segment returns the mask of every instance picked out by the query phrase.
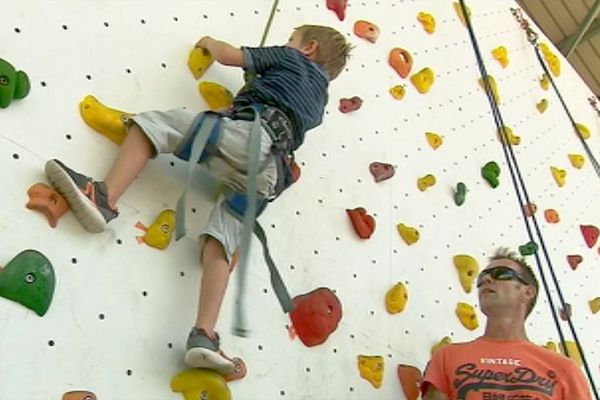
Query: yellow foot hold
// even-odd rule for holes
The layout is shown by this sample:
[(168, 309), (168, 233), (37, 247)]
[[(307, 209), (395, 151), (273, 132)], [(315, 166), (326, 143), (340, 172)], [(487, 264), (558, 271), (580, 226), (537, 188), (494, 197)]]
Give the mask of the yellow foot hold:
[(171, 388), (173, 392), (181, 393), (185, 400), (196, 400), (200, 399), (211, 400), (231, 400), (231, 394), (224, 378), (217, 373), (213, 371), (205, 369), (192, 369), (180, 373), (173, 377), (170, 383)]
[(572, 166), (578, 169), (580, 169), (583, 167), (585, 160), (584, 156), (579, 154), (568, 154), (568, 157), (570, 161)]
[(98, 101), (94, 96), (88, 95), (80, 102), (79, 107), (82, 118), (86, 124), (99, 133), (105, 136), (115, 143), (120, 145), (123, 141), (126, 134), (126, 130), (123, 118), (132, 114), (107, 107)]
[(566, 179), (566, 174), (567, 174), (565, 170), (557, 168), (558, 167), (551, 166), (551, 172), (554, 179), (559, 188), (560, 187), (564, 186)]
[(376, 356), (358, 355), (358, 365), (360, 376), (364, 379), (370, 382), (374, 388), (380, 388), (382, 384), (383, 377), (384, 371), (384, 361), (382, 356)]
[[(489, 75), (487, 75), (489, 86), (491, 90), (493, 98), (497, 104), (500, 104), (500, 99), (496, 82), (493, 76)], [(485, 81), (483, 78), (479, 78), (478, 82), (481, 88), (485, 91), (486, 89)]]
[(417, 73), (411, 76), (410, 79), (412, 83), (419, 93), (423, 94), (427, 93), (434, 82), (435, 78), (433, 71), (427, 67), (421, 70)]
[(453, 260), (454, 265), (458, 272), (461, 285), (466, 293), (470, 293), (472, 289), (472, 285), (477, 276), (479, 272), (479, 267), (478, 263), (475, 258), (469, 255), (460, 254), (462, 255), (454, 255)]
[(452, 343), (452, 339), (448, 336), (446, 336), (443, 338), (437, 343), (432, 346), (430, 350), (430, 355), (433, 356), (433, 354), (443, 347)]
[(417, 16), (417, 19), (421, 24), (426, 32), (430, 34), (434, 32), (436, 23), (435, 24), (435, 19), (431, 14), (424, 12), (419, 12)]
[(195, 47), (189, 54), (187, 63), (188, 67), (196, 80), (200, 78), (206, 71), (212, 63), (214, 61), (212, 56), (208, 50), (199, 47)]
[(435, 133), (431, 132), (426, 132), (425, 135), (428, 143), (434, 150), (438, 148), (443, 142), (443, 138), (439, 135)]
[(496, 48), (491, 51), (493, 58), (499, 62), (502, 67), (502, 68), (506, 68), (509, 62), (507, 49), (503, 46), (500, 46)]
[(455, 312), (461, 323), (464, 327), (470, 330), (475, 330), (479, 327), (477, 316), (474, 307), (467, 303), (459, 302), (457, 305)]
[(135, 227), (144, 231), (145, 233), (143, 237), (136, 237), (138, 243), (145, 243), (150, 246), (158, 249), (163, 250), (168, 246), (171, 240), (175, 222), (175, 210), (167, 209), (161, 212), (150, 226), (147, 228), (139, 222), (135, 226)]
[(393, 314), (400, 313), (405, 309), (406, 303), (408, 299), (408, 295), (407, 290), (405, 286), (402, 282), (398, 282), (393, 286), (386, 292), (385, 299), (386, 309), (388, 313)]

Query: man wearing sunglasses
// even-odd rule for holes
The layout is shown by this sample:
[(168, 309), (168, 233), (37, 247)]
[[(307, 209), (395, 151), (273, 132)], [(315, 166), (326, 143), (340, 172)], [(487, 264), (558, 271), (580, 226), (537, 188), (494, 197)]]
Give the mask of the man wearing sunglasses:
[(478, 297), (481, 310), (487, 317), (484, 335), (471, 342), (454, 344), (443, 347), (434, 354), (427, 367), (421, 388), (426, 400), (591, 400), (589, 389), (581, 372), (573, 360), (529, 342), (523, 324), (537, 301), (538, 283), (530, 266), (515, 253), (500, 248), (477, 278)]

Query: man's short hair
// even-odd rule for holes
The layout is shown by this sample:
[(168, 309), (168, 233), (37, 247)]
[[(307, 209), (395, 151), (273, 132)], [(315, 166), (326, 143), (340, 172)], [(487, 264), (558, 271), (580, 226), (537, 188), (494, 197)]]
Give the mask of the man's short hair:
[(301, 36), (301, 44), (306, 44), (312, 40), (316, 41), (318, 45), (313, 61), (323, 66), (330, 76), (330, 80), (335, 79), (340, 73), (345, 66), (350, 54), (352, 47), (341, 33), (330, 27), (315, 25), (303, 25), (296, 28)]
[(503, 259), (508, 259), (516, 263), (521, 267), (523, 276), (528, 283), (535, 288), (535, 295), (530, 301), (527, 308), (526, 317), (530, 314), (536, 303), (539, 290), (539, 284), (532, 268), (522, 256), (506, 247), (500, 247), (493, 256), (490, 257), (490, 261), (494, 260)]

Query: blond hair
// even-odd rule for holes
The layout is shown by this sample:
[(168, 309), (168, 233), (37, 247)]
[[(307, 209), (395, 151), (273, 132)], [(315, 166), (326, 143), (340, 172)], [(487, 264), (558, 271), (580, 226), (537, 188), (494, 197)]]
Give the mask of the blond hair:
[(508, 248), (504, 247), (500, 247), (492, 257), (490, 257), (490, 261), (501, 259), (508, 259), (516, 263), (520, 266), (522, 270), (522, 274), (529, 284), (535, 288), (535, 295), (530, 301), (527, 308), (526, 317), (530, 314), (536, 303), (539, 289), (539, 284), (532, 268), (527, 262), (524, 257), (521, 257), (516, 251), (512, 251)]
[(352, 47), (341, 33), (330, 27), (315, 25), (303, 25), (294, 29), (301, 35), (301, 44), (304, 45), (313, 40), (317, 42), (318, 46), (313, 61), (323, 66), (330, 76), (330, 80), (335, 79), (341, 72), (345, 66), (350, 54)]

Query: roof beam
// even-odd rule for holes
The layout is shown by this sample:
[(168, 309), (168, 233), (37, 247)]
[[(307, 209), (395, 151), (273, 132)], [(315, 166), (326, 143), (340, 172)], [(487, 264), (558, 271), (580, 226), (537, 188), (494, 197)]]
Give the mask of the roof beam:
[[(587, 39), (600, 31), (600, 22), (593, 23), (595, 18), (600, 12), (600, 0), (596, 0), (596, 1), (578, 28), (576, 32), (559, 43), (559, 47), (566, 58), (569, 57), (579, 43)], [(590, 29), (594, 24), (594, 34)], [(588, 33), (588, 37), (584, 39), (585, 34)]]

